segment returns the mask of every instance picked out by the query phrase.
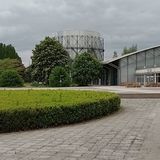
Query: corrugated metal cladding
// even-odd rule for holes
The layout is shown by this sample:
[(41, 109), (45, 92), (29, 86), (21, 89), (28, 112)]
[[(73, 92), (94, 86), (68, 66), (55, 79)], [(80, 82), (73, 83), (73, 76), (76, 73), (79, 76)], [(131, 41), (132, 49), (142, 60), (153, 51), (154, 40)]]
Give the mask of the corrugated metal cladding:
[(68, 52), (69, 53), (71, 58), (74, 59), (77, 54), (80, 54), (85, 52), (89, 52), (93, 54), (94, 54), (95, 57), (102, 61), (103, 59), (104, 61), (104, 40), (101, 36), (100, 33), (91, 31), (63, 31), (61, 32), (57, 32), (55, 36), (56, 38), (63, 46)]
[[(103, 79), (102, 84), (109, 85), (115, 85), (127, 82), (136, 82), (146, 85), (144, 84), (151, 83), (159, 83), (160, 81), (160, 46), (156, 46), (158, 47), (155, 47), (144, 50), (138, 52), (132, 53), (126, 56), (122, 56), (122, 57), (112, 61), (104, 64), (105, 74), (102, 79)], [(116, 83), (115, 81), (116, 78)]]

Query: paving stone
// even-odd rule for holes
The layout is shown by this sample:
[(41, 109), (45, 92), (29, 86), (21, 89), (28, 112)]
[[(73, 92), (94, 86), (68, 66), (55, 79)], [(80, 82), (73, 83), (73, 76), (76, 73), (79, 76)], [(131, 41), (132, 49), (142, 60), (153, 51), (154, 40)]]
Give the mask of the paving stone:
[(34, 131), (21, 132), (5, 134), (0, 134), (0, 160), (69, 160), (143, 160), (160, 159), (160, 151), (159, 153), (160, 143), (159, 141), (160, 137), (160, 126), (159, 128), (160, 120), (160, 99), (135, 99), (122, 99), (122, 105), (123, 109), (117, 113), (107, 117), (100, 119), (72, 125), (67, 126), (48, 129), (45, 129)]

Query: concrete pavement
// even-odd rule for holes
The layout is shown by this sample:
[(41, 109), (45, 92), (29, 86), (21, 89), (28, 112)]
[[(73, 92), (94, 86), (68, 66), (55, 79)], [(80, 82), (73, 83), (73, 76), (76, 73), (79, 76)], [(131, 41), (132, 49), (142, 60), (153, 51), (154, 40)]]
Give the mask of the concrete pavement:
[(102, 91), (106, 91), (120, 93), (124, 93), (128, 94), (132, 93), (134, 94), (138, 93), (145, 94), (149, 93), (150, 94), (155, 93), (160, 94), (160, 87), (149, 87), (133, 88), (127, 88), (123, 86), (90, 86), (86, 87), (60, 87), (56, 88), (46, 87), (29, 87), (13, 88), (15, 87), (11, 88), (6, 88), (0, 87), (0, 90), (26, 90), (30, 89), (35, 90), (55, 90), (59, 89), (68, 90), (89, 90)]
[(30, 89), (35, 90), (55, 90), (59, 89), (68, 90), (86, 90), (101, 91), (114, 92), (118, 94), (123, 98), (160, 98), (160, 87), (149, 87), (133, 88), (128, 88), (121, 86), (90, 86), (88, 87), (71, 87), (55, 88), (33, 88), (35, 87), (29, 88), (26, 87), (22, 88), (0, 88), (0, 90), (26, 90)]

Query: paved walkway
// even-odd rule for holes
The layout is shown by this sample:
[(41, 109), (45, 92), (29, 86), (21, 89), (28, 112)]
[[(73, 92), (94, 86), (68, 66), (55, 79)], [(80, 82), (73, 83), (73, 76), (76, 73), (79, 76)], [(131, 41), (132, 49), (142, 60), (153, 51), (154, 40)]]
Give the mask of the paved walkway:
[(24, 132), (4, 134), (0, 134), (0, 160), (159, 160), (160, 158), (160, 100), (153, 99), (143, 100), (131, 100), (122, 100), (123, 109), (119, 112), (111, 116), (100, 119), (78, 124), (55, 128)]
[(33, 87), (28, 88), (30, 87), (15, 88), (4, 88), (0, 87), (0, 90), (26, 90), (30, 89), (35, 90), (55, 90), (59, 89), (68, 90), (86, 90), (103, 91), (108, 91), (115, 92), (121, 94), (138, 94), (136, 93), (141, 94), (160, 94), (160, 87), (149, 87), (133, 88), (127, 88), (123, 86), (89, 86), (87, 87), (64, 87), (60, 88), (62, 87), (57, 88), (45, 87), (47, 88), (43, 87), (39, 88), (35, 87), (35, 88)]

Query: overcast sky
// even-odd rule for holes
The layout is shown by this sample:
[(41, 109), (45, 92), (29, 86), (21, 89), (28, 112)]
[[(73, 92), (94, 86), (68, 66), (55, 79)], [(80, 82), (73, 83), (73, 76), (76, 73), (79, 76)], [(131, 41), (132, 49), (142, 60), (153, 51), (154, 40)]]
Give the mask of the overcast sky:
[(100, 32), (105, 39), (105, 57), (107, 58), (112, 57), (114, 51), (120, 53), (124, 46), (130, 46), (133, 44), (137, 44), (139, 49), (154, 46), (160, 44), (160, 0), (88, 0), (4, 0), (0, 0), (0, 42), (8, 44), (13, 44), (21, 57), (25, 65), (31, 63), (30, 57), (32, 54), (32, 50), (36, 44), (46, 36), (52, 36), (56, 31), (69, 30), (89, 30), (96, 31)]

